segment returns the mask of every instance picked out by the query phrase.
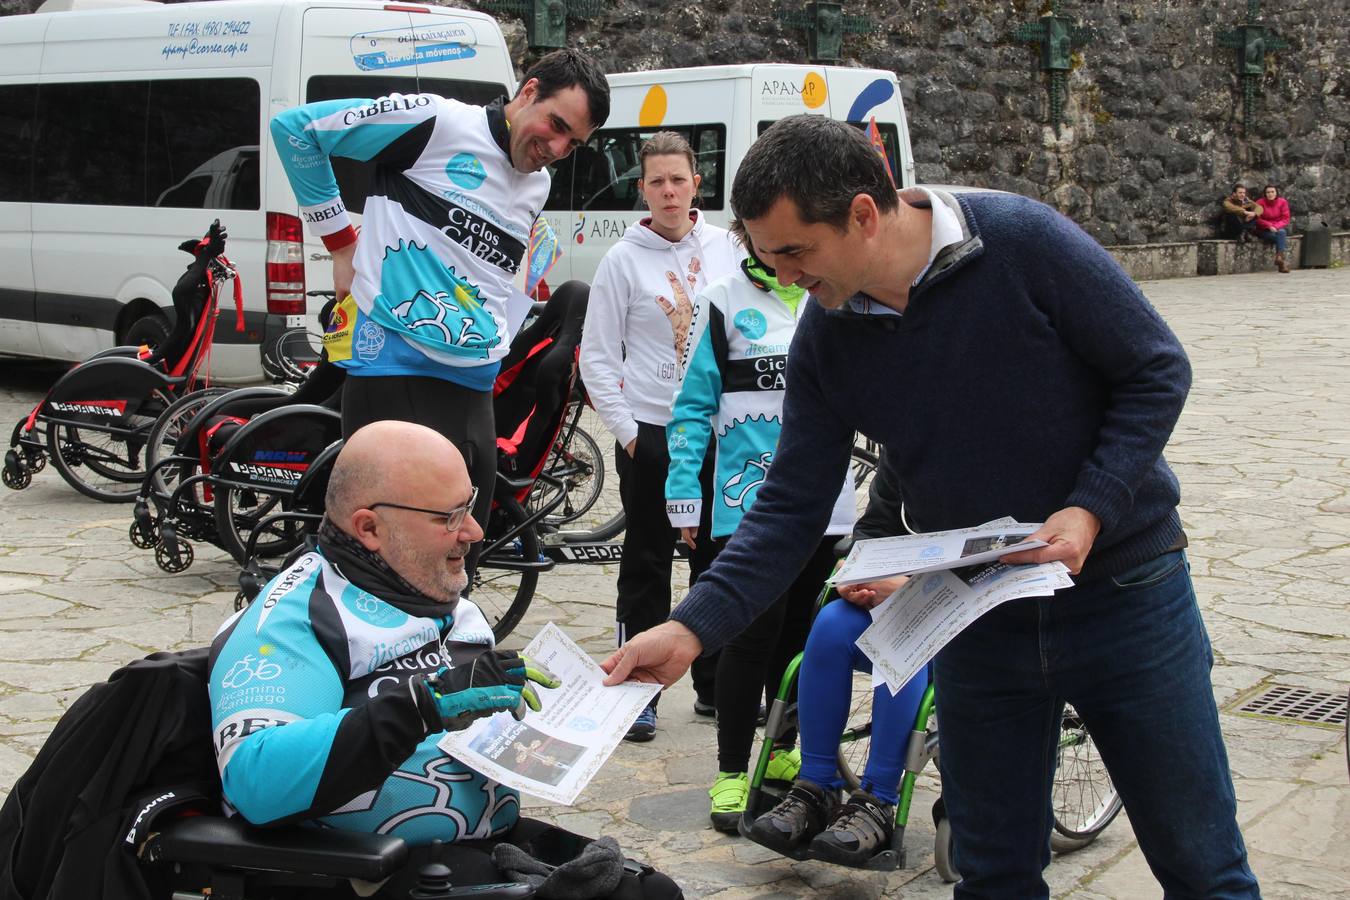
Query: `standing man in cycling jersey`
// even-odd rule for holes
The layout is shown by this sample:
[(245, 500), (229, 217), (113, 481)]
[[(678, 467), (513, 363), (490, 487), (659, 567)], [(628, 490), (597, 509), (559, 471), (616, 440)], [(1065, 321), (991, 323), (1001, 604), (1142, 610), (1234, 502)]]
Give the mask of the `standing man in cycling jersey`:
[[(279, 113), (271, 122), (273, 138), (307, 224), (332, 253), (338, 303), (324, 341), (329, 359), (348, 371), (343, 396), (343, 436), (374, 420), (397, 419), (427, 425), (453, 441), (465, 456), (479, 493), (474, 515), (485, 523), (491, 506), (496, 458), (492, 386), (511, 339), (507, 308), (532, 229), (551, 187), (547, 166), (567, 156), (609, 117), (608, 81), (593, 59), (567, 48), (545, 56), (528, 71), (515, 97), (480, 107), (429, 94), (315, 102)], [(360, 241), (341, 197), (330, 161), (335, 156), (375, 163), (372, 193), (366, 200)]]

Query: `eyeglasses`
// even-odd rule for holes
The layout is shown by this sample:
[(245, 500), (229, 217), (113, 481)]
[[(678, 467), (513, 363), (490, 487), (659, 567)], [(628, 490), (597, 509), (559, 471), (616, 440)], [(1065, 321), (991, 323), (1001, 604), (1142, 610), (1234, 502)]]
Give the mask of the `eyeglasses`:
[(373, 509), (383, 506), (409, 511), (413, 511), (445, 518), (447, 532), (457, 532), (463, 525), (475, 504), (479, 494), (479, 489), (474, 486), (467, 504), (444, 511), (422, 508), (389, 502), (379, 502), (371, 504), (366, 508)]

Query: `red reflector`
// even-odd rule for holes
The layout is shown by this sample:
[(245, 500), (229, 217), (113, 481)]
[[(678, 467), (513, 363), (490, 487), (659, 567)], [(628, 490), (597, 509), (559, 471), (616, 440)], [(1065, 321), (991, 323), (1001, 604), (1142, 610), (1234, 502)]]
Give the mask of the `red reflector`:
[(534, 296), (535, 302), (547, 302), (551, 295), (551, 291), (546, 280), (542, 279), (537, 284)]

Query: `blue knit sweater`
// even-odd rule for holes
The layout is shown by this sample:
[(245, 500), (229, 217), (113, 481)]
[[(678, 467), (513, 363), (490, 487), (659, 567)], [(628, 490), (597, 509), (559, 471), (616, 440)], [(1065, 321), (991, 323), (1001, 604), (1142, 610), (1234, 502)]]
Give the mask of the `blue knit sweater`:
[(1191, 377), (1189, 362), (1176, 336), (1107, 252), (1073, 223), (1041, 203), (1008, 194), (937, 194), (962, 217), (965, 240), (944, 249), (911, 294), (904, 316), (862, 314), (848, 307), (828, 312), (811, 300), (790, 347), (782, 433), (775, 461), (754, 505), (714, 564), (671, 616), (696, 632), (708, 652), (720, 646), (786, 590), (819, 542), (857, 431), (880, 443), (899, 477), (908, 522), (919, 532), (973, 526), (1004, 515), (1035, 523), (1070, 505), (1090, 509), (1103, 523), (1079, 580), (1118, 574), (1165, 551), (1181, 536), (1178, 482), (1161, 455), (1186, 399)]

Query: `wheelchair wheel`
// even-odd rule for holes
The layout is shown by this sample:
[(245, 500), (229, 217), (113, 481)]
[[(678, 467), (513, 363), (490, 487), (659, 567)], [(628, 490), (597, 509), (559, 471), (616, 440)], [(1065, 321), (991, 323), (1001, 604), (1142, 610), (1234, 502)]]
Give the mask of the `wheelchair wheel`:
[[(247, 561), (246, 547), (256, 526), (265, 517), (290, 509), (290, 494), (274, 494), (258, 488), (243, 488), (231, 485), (214, 486), (214, 513), (221, 547), (242, 565)], [(292, 518), (270, 524), (265, 532), (254, 537), (253, 556), (261, 560), (282, 558), (301, 543), (304, 535), (303, 526)]]
[(1052, 790), (1052, 802), (1055, 819), (1050, 837), (1052, 849), (1058, 853), (1070, 852), (1090, 844), (1111, 822), (1121, 810), (1122, 803), (1092, 738), (1082, 720), (1072, 706), (1066, 705), (1061, 722), (1057, 769)]
[[(214, 387), (197, 391), (178, 398), (159, 416), (151, 430), (145, 453), (147, 471), (154, 467), (159, 461), (171, 455), (182, 432), (202, 408), (217, 397), (230, 392), (229, 388)], [(166, 498), (171, 495), (178, 481), (185, 474), (176, 468), (166, 468), (162, 467), (151, 476), (156, 496)]]
[(954, 863), (954, 842), (950, 821), (946, 815), (942, 800), (940, 797), (934, 804), (933, 811), (936, 831), (934, 853), (935, 868), (940, 878), (947, 883), (954, 883), (960, 880), (960, 875)]
[(146, 471), (145, 459), (148, 434), (156, 418), (169, 404), (169, 398), (157, 390), (137, 415), (130, 416), (121, 424), (127, 431), (120, 434), (49, 422), (47, 428), (48, 452), (55, 467), (65, 481), (82, 494), (104, 502), (132, 502), (138, 493)]
[(839, 773), (848, 792), (859, 788), (870, 750), (872, 726), (871, 719), (873, 702), (872, 677), (869, 673), (855, 672), (849, 713), (837, 752)]
[(875, 454), (861, 447), (855, 446), (852, 451), (850, 462), (850, 470), (853, 480), (857, 513), (860, 518), (865, 511), (868, 503), (871, 480), (879, 462)]
[[(592, 435), (603, 433), (604, 425), (590, 407), (582, 406), (579, 411), (570, 409), (564, 421), (577, 423), (571, 440), (563, 452), (573, 459), (569, 464), (563, 456), (562, 472), (572, 474), (571, 481), (578, 481), (576, 471), (582, 465), (589, 466), (592, 474), (587, 480), (578, 482), (563, 505), (544, 522), (565, 531), (570, 541), (583, 542), (608, 541), (622, 532), (627, 525), (617, 488), (617, 478), (611, 478), (610, 463), (604, 451)], [(570, 515), (562, 514), (569, 506), (576, 512)], [(552, 472), (552, 459), (545, 471)], [(553, 473), (557, 477), (567, 478), (565, 474)]]
[[(538, 580), (538, 570), (519, 571), (504, 567), (514, 562), (539, 560), (541, 554), (537, 533), (533, 527), (522, 528), (519, 535), (492, 554), (482, 553), (473, 576), (469, 597), (481, 610), (492, 628), (495, 639), (500, 642), (518, 625), (533, 599)], [(507, 498), (493, 509), (488, 544), (515, 529), (528, 518), (525, 509), (513, 498)]]

